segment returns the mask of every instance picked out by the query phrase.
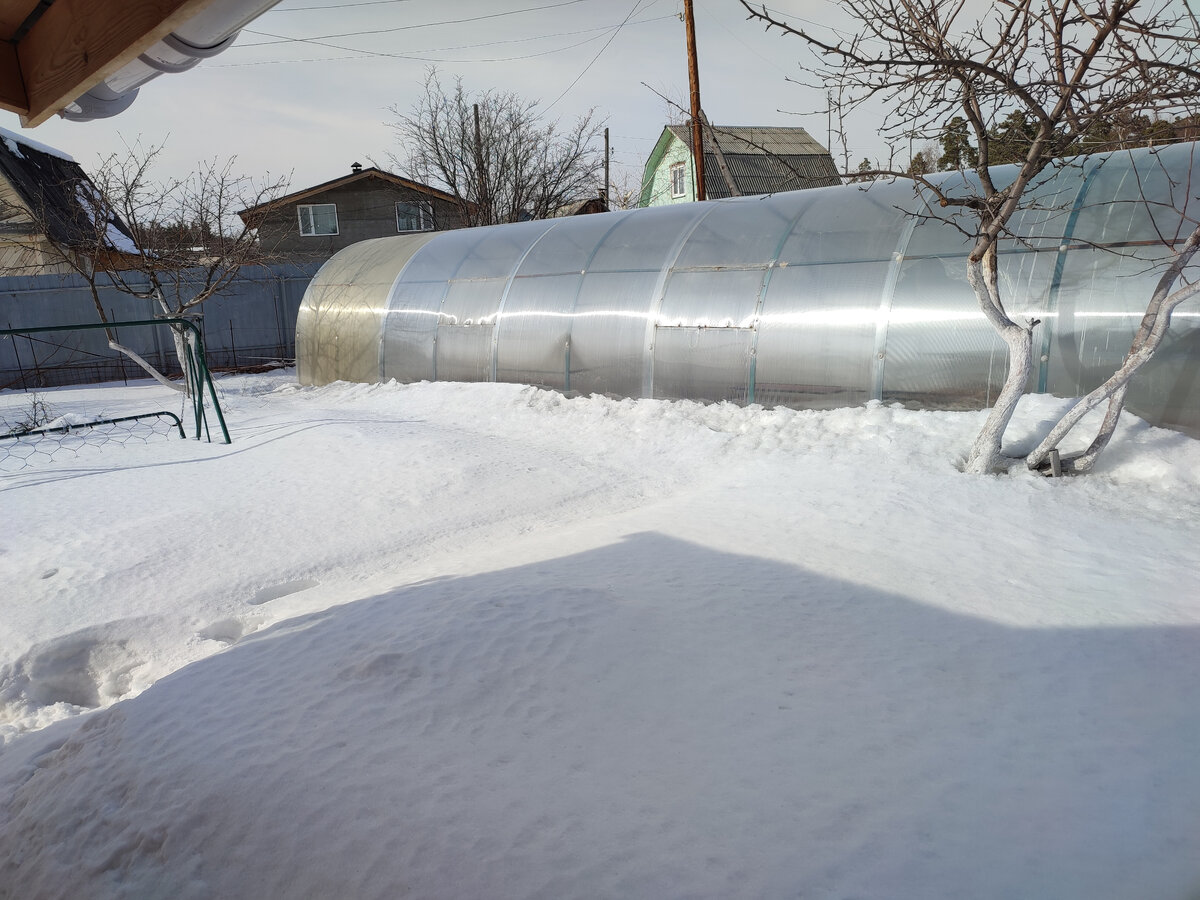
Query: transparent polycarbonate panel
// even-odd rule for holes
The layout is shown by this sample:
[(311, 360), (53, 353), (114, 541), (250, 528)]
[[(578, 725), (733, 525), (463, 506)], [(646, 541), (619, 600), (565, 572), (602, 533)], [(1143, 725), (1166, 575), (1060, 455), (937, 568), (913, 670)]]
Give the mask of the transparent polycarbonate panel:
[[(999, 277), (1001, 296), (1010, 317), (1017, 321), (1037, 319), (1047, 322), (1052, 315), (1051, 292), (1058, 252), (1056, 247), (1039, 250), (1011, 248), (1000, 256)], [(1035, 351), (1040, 338), (1035, 333)], [(977, 305), (973, 292), (970, 296), (971, 302)]]
[(920, 407), (951, 408), (977, 408), (989, 405), (995, 398), (1004, 379), (1007, 364), (1006, 347), (980, 311), (966, 277), (965, 257), (949, 257), (940, 259), (920, 258), (902, 262), (889, 316), (884, 363), (882, 400)]
[(1010, 219), (1008, 231), (1021, 236), (1020, 240), (1005, 238), (1001, 244), (1002, 252), (1033, 248), (1049, 250), (1057, 247), (1074, 227), (1073, 212), (1078, 201), (1086, 172), (1090, 165), (1085, 158), (1046, 170), (1032, 185), (1027, 195), (1025, 204)]
[(491, 373), (492, 329), (507, 280), (503, 277), (472, 280), (456, 280), (451, 282), (442, 305), (438, 328), (435, 367), (437, 379), (452, 381), (489, 381)]
[(1085, 202), (1082, 204), (1075, 234), (1082, 240), (1103, 244), (1118, 244), (1129, 241), (1145, 244), (1184, 239), (1193, 227), (1183, 213), (1190, 202), (1192, 214), (1200, 206), (1189, 170), (1196, 162), (1197, 147), (1193, 144), (1172, 146), (1144, 152), (1133, 159), (1128, 153), (1115, 153), (1097, 161)]
[(584, 278), (572, 319), (570, 354), (570, 389), (586, 393), (600, 393), (628, 397), (642, 396), (647, 324), (652, 295), (659, 276), (658, 272), (605, 273), (590, 271)]
[(1137, 159), (1137, 167), (1142, 176), (1146, 198), (1151, 201), (1149, 208), (1155, 224), (1155, 232), (1176, 241), (1184, 240), (1200, 218), (1200, 193), (1197, 189), (1194, 172), (1200, 171), (1200, 144), (1188, 143), (1162, 147)]
[(520, 276), (554, 274), (580, 273), (587, 267), (592, 255), (606, 234), (634, 211), (623, 211), (610, 213), (585, 215), (562, 219), (536, 242), (521, 264), (519, 271)]
[(483, 382), (490, 381), (491, 367), (492, 326), (488, 324), (460, 325), (443, 325), (438, 328), (435, 356), (436, 381)]
[(774, 258), (798, 210), (797, 199), (793, 193), (772, 196), (743, 198), (721, 201), (715, 204), (712, 212), (702, 220), (688, 238), (675, 264), (677, 268), (714, 266), (765, 265)]
[(408, 283), (401, 280), (394, 289), (385, 318), (382, 357), (383, 378), (406, 382), (434, 379), (434, 347), (442, 300), (446, 289), (445, 282)]
[(376, 381), (379, 377), (379, 357), (382, 317), (386, 300), (398, 273), (421, 242), (408, 242), (385, 238), (359, 243), (338, 253), (322, 267), (307, 289), (297, 316), (297, 345), (298, 377), (304, 384), (324, 384), (335, 380)]
[(560, 219), (535, 221), (480, 229), (484, 238), (471, 246), (453, 277), (458, 278), (475, 278), (506, 277), (510, 275), (521, 258), (546, 231), (565, 221)]
[(686, 397), (699, 400), (745, 402), (748, 390), (750, 351), (752, 347), (754, 314), (764, 273), (763, 269), (729, 269), (716, 271), (675, 271), (668, 279), (657, 319), (653, 345), (653, 389), (655, 397)]
[(647, 208), (625, 218), (604, 237), (590, 266), (588, 271), (607, 272), (660, 270), (673, 262), (669, 258), (681, 237), (692, 227), (695, 222), (713, 209), (713, 204), (686, 203), (670, 206)]
[[(1127, 402), (1131, 412), (1158, 424), (1181, 429), (1195, 437), (1200, 437), (1200, 378), (1197, 371), (1197, 361), (1200, 357), (1200, 303), (1192, 301), (1180, 306), (1172, 317), (1170, 327), (1153, 359), (1138, 372), (1131, 385)], [(1193, 279), (1200, 276), (1200, 272), (1192, 272)]]
[(1118, 156), (1112, 156), (1102, 161), (1093, 174), (1085, 197), (1080, 205), (1072, 236), (1072, 245), (1085, 242), (1102, 244), (1127, 241), (1132, 231), (1144, 231), (1149, 222), (1144, 203), (1137, 202), (1138, 180), (1136, 173)]
[(896, 203), (911, 195), (911, 188), (902, 193), (897, 191), (896, 186), (880, 185), (867, 190), (843, 188), (828, 188), (801, 192), (791, 195), (802, 214), (778, 256), (782, 265), (854, 261), (870, 261), (889, 260), (907, 226), (908, 217), (896, 208)]
[(746, 402), (748, 392), (750, 353), (752, 348), (754, 331), (748, 328), (704, 328), (682, 327), (657, 327), (654, 342), (653, 396), (660, 399), (683, 398), (710, 401)]
[(710, 328), (751, 327), (765, 268), (751, 269), (727, 269), (712, 271), (672, 271), (667, 280), (657, 318), (657, 325)]
[(970, 251), (973, 241), (969, 236), (975, 227), (969, 215), (955, 210), (939, 210), (936, 217), (921, 218), (917, 223), (903, 252), (906, 257), (945, 256), (963, 257)]
[(319, 385), (338, 380), (373, 382), (379, 379), (380, 312), (361, 302), (364, 294), (355, 286), (342, 283), (310, 284), (297, 315), (296, 347), (299, 382), (309, 385)]
[(452, 280), (447, 287), (441, 309), (440, 324), (463, 325), (470, 326), (485, 320), (489, 324), (494, 320), (499, 308), (508, 281), (506, 277), (463, 280), (458, 279)]
[[(1060, 396), (1081, 396), (1102, 383), (1123, 362), (1167, 259), (1167, 252), (1144, 231), (1129, 232), (1130, 239), (1142, 238), (1146, 246), (1104, 249), (1076, 248), (1066, 254), (1061, 288), (1058, 292), (1048, 367), (1047, 391)], [(1195, 434), (1200, 430), (1200, 388), (1196, 365), (1200, 357), (1200, 306), (1194, 300), (1178, 308), (1159, 352), (1136, 375), (1127, 394), (1128, 410), (1153, 422), (1178, 427)], [(1111, 239), (1123, 233), (1124, 225), (1116, 215), (1089, 211)], [(1154, 179), (1144, 177), (1138, 192), (1154, 188)], [(1169, 219), (1159, 219), (1159, 227), (1174, 226), (1175, 211)], [(1199, 274), (1194, 267), (1189, 274), (1193, 280)], [(1160, 197), (1168, 193), (1169, 185), (1160, 191)]]
[(463, 262), (470, 254), (474, 247), (487, 239), (492, 228), (468, 228), (436, 233), (435, 239), (416, 253), (404, 273), (404, 279), (412, 281), (447, 281), (456, 276)]
[(1156, 271), (1145, 271), (1144, 264), (1104, 250), (1079, 248), (1068, 253), (1064, 262), (1062, 283), (1057, 293), (1047, 384), (1049, 393), (1070, 397), (1084, 394), (1103, 382), (1120, 364), (1140, 323), (1158, 275)]
[[(497, 376), (552, 385), (574, 390), (640, 397), (648, 388), (660, 396), (744, 399), (751, 384), (758, 402), (823, 407), (862, 402), (879, 389), (884, 399), (930, 406), (979, 406), (994, 400), (1007, 364), (1005, 348), (983, 317), (965, 278), (965, 256), (971, 240), (951, 222), (910, 218), (904, 209), (951, 218), (956, 210), (922, 204), (910, 185), (878, 183), (795, 193), (418, 236), (425, 246), (393, 238), (353, 246), (332, 259), (312, 281), (297, 319), (297, 348), (302, 380), (391, 377), (484, 380)], [(1031, 389), (1042, 376), (1050, 392), (1077, 396), (1106, 378), (1121, 361), (1161, 267), (1162, 241), (1181, 232), (1180, 206), (1194, 189), (1195, 146), (1176, 146), (1063, 165), (1033, 189), (1036, 205), (1012, 219), (1028, 240), (1006, 242), (999, 268), (1005, 305), (1016, 319), (1039, 318)], [(1130, 409), (1160, 421), (1200, 431), (1199, 310), (1195, 301), (1179, 310), (1158, 360), (1146, 366), (1130, 390)], [(754, 313), (764, 269), (782, 240), (778, 265), (771, 268), (757, 326)], [(1098, 165), (1076, 216), (1072, 210), (1087, 173)], [(952, 173), (941, 177), (948, 190), (963, 193), (961, 178)], [(1092, 249), (1088, 241), (1106, 244), (1110, 252)], [(993, 174), (1002, 185), (1012, 169)]]
[(760, 321), (755, 368), (755, 402), (768, 406), (783, 405), (801, 408), (830, 408), (861, 404), (871, 398), (872, 364), (880, 299), (887, 277), (889, 262), (795, 266), (773, 270), (765, 295)]
[(520, 277), (513, 280), (498, 325), (496, 352), (498, 381), (525, 383), (560, 389), (566, 387), (571, 316), (582, 279), (579, 273), (567, 275), (552, 275), (533, 277)]

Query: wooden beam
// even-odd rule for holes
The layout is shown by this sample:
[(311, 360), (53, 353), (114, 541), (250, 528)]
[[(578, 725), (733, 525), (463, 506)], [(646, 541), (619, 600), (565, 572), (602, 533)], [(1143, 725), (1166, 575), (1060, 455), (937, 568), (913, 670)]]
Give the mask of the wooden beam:
[(0, 108), (23, 115), (28, 113), (28, 100), (25, 92), (17, 54), (14, 45), (3, 41), (0, 45)]
[(39, 0), (0, 0), (0, 38), (6, 41), (11, 41), (18, 30), (39, 4)]
[(28, 100), (28, 112), (21, 123), (28, 128), (40, 124), (82, 94), (121, 68), (184, 22), (211, 4), (214, 0), (57, 0), (42, 16), (16, 48)]

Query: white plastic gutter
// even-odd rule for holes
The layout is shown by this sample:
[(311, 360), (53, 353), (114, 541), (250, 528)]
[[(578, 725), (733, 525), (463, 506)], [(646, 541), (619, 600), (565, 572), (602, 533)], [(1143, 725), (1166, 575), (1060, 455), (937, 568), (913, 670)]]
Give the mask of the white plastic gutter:
[(135, 99), (141, 86), (161, 74), (183, 72), (193, 67), (201, 60), (217, 55), (231, 45), (244, 26), (277, 4), (280, 0), (215, 0), (210, 5), (138, 57), (65, 107), (60, 113), (63, 118), (80, 122), (113, 116), (127, 109)]

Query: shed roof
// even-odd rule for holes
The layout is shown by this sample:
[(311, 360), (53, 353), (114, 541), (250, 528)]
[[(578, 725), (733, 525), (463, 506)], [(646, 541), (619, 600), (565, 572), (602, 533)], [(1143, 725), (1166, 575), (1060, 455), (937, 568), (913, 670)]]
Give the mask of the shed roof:
[[(106, 248), (123, 252), (135, 252), (128, 229), (111, 209), (107, 209), (90, 179), (77, 162), (61, 152), (4, 130), (0, 137), (0, 175), (11, 185), (38, 229), (43, 229), (51, 240), (68, 247), (95, 247), (98, 235)], [(92, 229), (103, 229), (101, 235)], [(0, 218), (13, 218), (11, 214)]]
[[(841, 181), (836, 165), (827, 149), (801, 127), (743, 126), (720, 126), (708, 124), (703, 130), (705, 157), (705, 191), (708, 198), (716, 199), (737, 195), (756, 195), (809, 188), (840, 185)], [(691, 130), (689, 125), (666, 125), (663, 136), (669, 135), (691, 150)], [(661, 138), (648, 166), (648, 170), (656, 164), (667, 143)], [(725, 168), (734, 184), (728, 183)]]
[[(715, 151), (714, 140), (726, 154), (765, 155), (789, 156), (794, 155), (828, 155), (828, 150), (816, 140), (802, 127), (734, 126), (710, 125), (702, 130), (706, 154)], [(686, 145), (691, 147), (691, 129), (689, 125), (667, 125), (667, 129)]]

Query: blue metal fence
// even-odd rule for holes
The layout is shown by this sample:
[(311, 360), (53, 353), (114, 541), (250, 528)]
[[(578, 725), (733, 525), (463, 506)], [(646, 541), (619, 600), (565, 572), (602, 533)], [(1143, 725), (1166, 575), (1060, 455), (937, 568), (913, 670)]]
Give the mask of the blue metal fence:
[[(226, 290), (201, 304), (195, 311), (208, 353), (209, 366), (215, 369), (256, 367), (294, 359), (295, 322), (300, 302), (317, 266), (286, 265), (245, 268)], [(11, 336), (0, 341), (0, 389), (29, 389), (61, 385), (143, 378), (145, 373), (125, 357), (112, 351), (102, 330)], [(99, 319), (86, 281), (76, 275), (0, 276), (0, 330), (96, 323)], [(174, 350), (165, 329), (117, 329), (117, 340), (169, 374), (178, 373)], [(161, 311), (153, 300), (138, 298), (108, 286), (101, 291), (101, 299), (108, 321), (137, 320), (161, 316)]]

